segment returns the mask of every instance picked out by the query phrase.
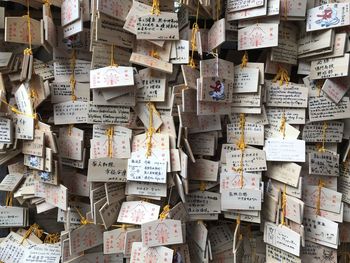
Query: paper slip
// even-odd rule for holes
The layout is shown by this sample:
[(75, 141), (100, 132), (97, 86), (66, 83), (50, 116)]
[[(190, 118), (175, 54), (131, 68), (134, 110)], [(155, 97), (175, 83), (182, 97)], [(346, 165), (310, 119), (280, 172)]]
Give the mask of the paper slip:
[(94, 159), (98, 158), (102, 158), (108, 156), (114, 158), (130, 158), (131, 152), (130, 140), (128, 136), (112, 136), (114, 137), (110, 139), (106, 138), (95, 138), (90, 140), (90, 146), (91, 144), (90, 153), (90, 158)]
[(109, 1), (103, 0), (98, 0), (96, 8), (98, 11), (118, 19), (125, 20), (132, 5), (132, 1), (128, 0), (126, 1), (120, 2), (116, 0)]
[(349, 75), (350, 54), (345, 54), (345, 55), (341, 57), (324, 59), (318, 60), (314, 60), (311, 62), (310, 73), (310, 79), (323, 79), (330, 78), (345, 77)]
[[(51, 92), (51, 101), (52, 103), (56, 103), (67, 102), (72, 100), (72, 91), (70, 83), (66, 82), (54, 82), (50, 84)], [(75, 91), (74, 95), (76, 96), (78, 101), (89, 101), (90, 97), (90, 95), (89, 84), (77, 82), (75, 87)]]
[(350, 25), (350, 3), (331, 3), (312, 8), (307, 11), (307, 21), (306, 30), (308, 31), (321, 30), (327, 28), (332, 28), (337, 27), (346, 26)]
[(157, 220), (149, 222), (141, 225), (142, 242), (144, 246), (151, 247), (166, 245), (180, 244), (183, 243), (183, 236), (181, 222), (180, 220), (162, 219)]
[(323, 187), (322, 187), (319, 195), (318, 186), (306, 185), (305, 185), (303, 189), (303, 201), (304, 201), (306, 205), (316, 208), (318, 200), (320, 200), (320, 209), (323, 210), (329, 211), (331, 212), (340, 213), (341, 207), (342, 194), (336, 191)]
[(262, 191), (253, 189), (235, 188), (237, 189), (233, 189), (223, 190), (221, 194), (221, 206), (222, 210), (229, 210), (234, 209), (234, 210), (238, 209), (245, 210), (261, 210), (261, 192)]
[(132, 246), (134, 242), (141, 242), (141, 229), (131, 229), (127, 231), (125, 235), (124, 255), (129, 256), (130, 256), (132, 248)]
[(285, 84), (281, 86), (277, 83), (267, 82), (266, 85), (267, 90), (266, 101), (266, 106), (279, 107), (304, 108), (308, 106), (307, 102), (308, 94), (308, 88), (303, 85), (291, 83)]
[(193, 214), (201, 214), (216, 213), (220, 213), (221, 209), (220, 200), (220, 194), (207, 191), (201, 192), (203, 191), (198, 191), (190, 193), (186, 197), (186, 199), (188, 207), (188, 212), (190, 215)]
[(271, 161), (300, 162), (305, 162), (305, 141), (301, 140), (287, 139), (282, 139), (272, 138), (265, 141), (265, 145), (264, 149), (266, 153), (266, 161)]
[(299, 182), (299, 179), (302, 167), (294, 163), (290, 163), (274, 162), (268, 162), (268, 168), (265, 174), (266, 174), (267, 177), (295, 187), (297, 187)]
[(135, 159), (132, 158), (128, 160), (127, 180), (134, 181), (152, 182), (157, 183), (166, 183), (167, 167), (167, 162), (162, 161), (154, 157), (147, 157), (149, 158)]
[(5, 176), (3, 180), (1, 181), (0, 186), (0, 191), (2, 191), (13, 192), (19, 183), (22, 179), (23, 178), (23, 174), (17, 173), (13, 173)]
[(71, 102), (73, 101), (69, 101), (67, 102), (59, 103), (54, 105), (54, 121), (56, 125), (63, 124), (87, 123), (88, 104), (88, 102), (79, 101)]
[(28, 217), (27, 210), (26, 208), (21, 207), (3, 206), (5, 207), (0, 207), (0, 224), (1, 228), (16, 227), (25, 227), (27, 226), (26, 217)]
[(138, 18), (136, 25), (136, 33), (137, 39), (161, 40), (179, 40), (178, 18), (176, 13), (166, 12), (161, 12), (160, 15), (143, 15)]
[(286, 198), (286, 204), (285, 217), (298, 224), (302, 224), (303, 217), (304, 211), (304, 202), (297, 198), (287, 195)]
[(209, 50), (213, 50), (221, 45), (221, 44), (225, 42), (225, 19), (223, 18), (219, 20), (214, 22), (213, 26), (210, 29), (208, 35), (208, 48)]
[(301, 252), (301, 260), (304, 262), (308, 262), (317, 261), (321, 258), (322, 259), (327, 259), (329, 263), (337, 263), (337, 251), (334, 249), (327, 247), (311, 242), (306, 241), (305, 243), (305, 247), (302, 247)]
[(163, 183), (140, 182), (137, 181), (128, 181), (126, 184), (125, 190), (125, 194), (128, 195), (134, 195), (160, 197), (166, 197), (167, 193), (167, 184)]
[[(265, 152), (261, 150), (257, 149), (252, 149), (248, 148), (244, 150), (243, 155), (243, 170), (248, 172), (257, 171), (264, 171), (267, 169), (266, 165), (266, 161)], [(240, 162), (242, 153), (239, 149), (234, 151), (226, 153), (226, 162), (229, 169), (233, 169), (235, 172), (240, 166)]]
[(130, 263), (139, 263), (150, 262), (155, 263), (172, 262), (173, 258), (174, 251), (173, 250), (163, 246), (161, 246), (153, 248), (147, 248), (149, 247), (143, 245), (142, 242), (134, 242), (132, 245)]
[[(10, 42), (28, 44), (28, 35), (27, 18), (23, 16), (21, 17), (5, 17), (5, 35), (4, 37), (6, 42)], [(40, 45), (44, 42), (43, 35), (43, 22), (30, 18), (31, 30), (31, 37), (32, 45)]]
[[(263, 146), (264, 144), (264, 126), (259, 124), (255, 124), (246, 122), (244, 128), (244, 135), (245, 143), (251, 145), (258, 145)], [(227, 142), (230, 143), (238, 143), (242, 134), (239, 123), (235, 122), (227, 125)]]
[(88, 123), (101, 124), (125, 124), (129, 122), (130, 112), (130, 108), (125, 106), (111, 106), (97, 105), (90, 101), (88, 105), (87, 120)]
[(311, 241), (318, 244), (329, 247), (333, 248), (337, 248), (338, 243), (339, 235), (338, 223), (336, 223), (323, 217), (311, 214), (305, 214), (303, 224), (305, 228), (305, 240)]
[(282, 262), (297, 263), (301, 263), (301, 259), (295, 256), (294, 255), (284, 251), (284, 250), (278, 248), (267, 244), (266, 247), (266, 258), (267, 262), (276, 263)]
[(132, 67), (128, 67), (118, 66), (119, 67), (112, 66), (108, 66), (110, 67), (105, 67), (93, 70), (90, 71), (90, 89), (98, 88), (119, 87), (126, 86), (130, 86), (134, 85), (134, 76)]
[[(222, 190), (227, 190), (241, 187), (241, 177), (239, 173), (234, 171), (231, 172), (221, 171), (220, 176), (220, 192), (224, 191)], [(243, 175), (243, 187), (246, 189), (254, 189), (259, 190), (260, 186), (261, 178), (261, 174), (257, 173), (252, 173), (244, 172)]]
[(236, 11), (248, 9), (257, 7), (262, 6), (264, 5), (264, 1), (260, 0), (248, 1), (247, 0), (236, 2), (238, 1), (233, 0), (229, 0), (228, 2), (227, 0), (227, 11), (230, 12), (234, 12)]
[(215, 136), (211, 134), (200, 133), (198, 134), (189, 136), (188, 140), (191, 146), (192, 153), (196, 155), (209, 156), (214, 156), (215, 152), (216, 140)]
[(170, 63), (157, 59), (153, 57), (140, 54), (134, 52), (132, 54), (131, 53), (130, 62), (135, 64), (151, 68), (157, 70), (167, 73), (170, 73), (170, 75), (173, 71), (173, 65)]
[(106, 254), (110, 254), (123, 253), (125, 248), (125, 240), (126, 230), (122, 228), (118, 228), (110, 231), (107, 231), (103, 232), (103, 249), (104, 247), (103, 253)]
[(132, 50), (135, 39), (133, 35), (123, 30), (123, 21), (110, 17), (110, 16), (99, 13), (99, 16), (96, 17), (96, 34), (94, 40), (95, 40), (101, 43), (109, 44), (113, 44), (119, 47), (124, 47)]
[(62, 26), (68, 25), (78, 19), (79, 19), (80, 15), (80, 1), (78, 0), (64, 0), (62, 3), (61, 9), (61, 14)]
[(264, 242), (273, 246), (281, 249), (296, 256), (300, 256), (300, 235), (296, 232), (292, 230), (285, 226), (279, 226), (269, 222), (265, 222), (264, 231)]
[(196, 159), (196, 162), (189, 165), (189, 169), (190, 177), (191, 180), (210, 181), (216, 182), (217, 180), (218, 173), (219, 167), (219, 163), (214, 161), (203, 159)]
[(159, 212), (160, 208), (160, 206), (151, 203), (140, 201), (129, 201), (127, 202), (123, 202), (122, 207), (121, 207), (117, 221), (121, 223), (141, 225), (148, 222), (158, 219)]
[(311, 122), (323, 121), (332, 120), (343, 119), (347, 118), (350, 114), (350, 101), (349, 97), (343, 97), (339, 103), (337, 104), (332, 101), (326, 97), (322, 96), (320, 97), (311, 97), (309, 100), (309, 118)]
[(4, 118), (0, 118), (0, 143), (11, 143), (13, 139), (13, 124), (11, 120), (9, 119)]
[(349, 78), (340, 78), (338, 79), (326, 79), (326, 80), (322, 87), (322, 90), (333, 102), (338, 103), (344, 96), (349, 89), (349, 86), (346, 84), (349, 80)]
[(92, 182), (126, 182), (127, 164), (127, 159), (121, 159), (111, 158), (105, 157), (107, 158), (89, 159), (87, 181)]
[[(322, 142), (323, 138), (322, 134), (323, 134), (324, 123), (322, 122), (315, 122), (311, 123), (308, 123), (304, 126), (302, 136), (303, 140), (307, 142)], [(327, 127), (324, 139), (325, 142), (333, 142), (340, 143), (342, 140), (344, 129), (344, 123), (337, 121), (330, 121), (328, 122), (327, 123)]]
[(333, 37), (334, 39), (334, 31), (330, 29), (326, 30), (314, 32), (313, 34), (308, 34), (305, 32), (302, 33), (300, 38), (298, 41), (298, 55), (301, 55), (307, 53), (314, 52), (319, 50), (323, 50), (327, 48), (330, 48), (332, 43), (331, 44)]
[(234, 81), (232, 93), (245, 93), (256, 92), (258, 91), (259, 75), (259, 69), (255, 68), (246, 67), (242, 68), (241, 65), (239, 65), (234, 67)]
[(82, 252), (83, 251), (97, 246), (103, 243), (103, 236), (101, 227), (94, 224), (86, 224), (70, 232), (69, 231), (70, 246), (70, 250), (71, 254), (76, 253)]
[(263, 48), (278, 46), (278, 24), (270, 24), (261, 23), (255, 24), (238, 30), (238, 50), (245, 50)]
[(326, 152), (312, 152), (308, 154), (309, 158), (309, 173), (313, 175), (318, 175), (335, 176), (339, 176), (339, 154), (335, 154)]

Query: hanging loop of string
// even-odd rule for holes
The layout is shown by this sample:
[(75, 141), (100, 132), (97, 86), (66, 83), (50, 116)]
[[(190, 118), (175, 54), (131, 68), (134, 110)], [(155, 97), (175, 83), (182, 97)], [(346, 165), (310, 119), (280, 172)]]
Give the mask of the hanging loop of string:
[(27, 47), (24, 51), (24, 55), (32, 55), (32, 37), (31, 26), (30, 13), (30, 9), (29, 0), (26, 1), (27, 7), (27, 13), (25, 17), (26, 17), (27, 21), (28, 40), (28, 49)]
[(246, 114), (242, 113), (240, 115), (239, 125), (240, 131), (240, 138), (237, 144), (238, 147), (241, 152), (240, 162), (239, 166), (236, 170), (240, 175), (240, 187), (243, 188), (244, 184), (243, 168), (244, 164), (243, 162), (245, 147), (246, 149), (245, 136), (245, 115)]
[(318, 194), (316, 202), (316, 214), (318, 215), (322, 214), (320, 213), (321, 209), (321, 201), (322, 187), (326, 186), (325, 185), (324, 181), (321, 179), (319, 180), (318, 189)]
[(283, 139), (285, 139), (286, 133), (286, 119), (285, 112), (283, 111), (281, 119), (280, 132), (282, 133), (283, 137)]
[(0, 101), (6, 105), (7, 105), (7, 106), (13, 113), (21, 115), (35, 119), (37, 119), (37, 115), (35, 114), (28, 114), (24, 112), (19, 111), (17, 108), (7, 102), (3, 99), (0, 99)]
[(327, 122), (326, 121), (323, 123), (322, 132), (322, 146), (317, 150), (320, 152), (324, 152), (326, 151), (325, 146), (326, 137), (326, 133), (328, 126)]
[(110, 66), (113, 66), (118, 67), (118, 64), (115, 63), (114, 52), (114, 50), (115, 48), (113, 43), (111, 46), (111, 51), (110, 62)]
[(12, 207), (13, 203), (13, 196), (12, 192), (6, 192), (6, 198), (5, 205), (8, 206)]
[[(236, 219), (236, 227), (240, 227), (241, 223), (241, 214), (238, 214), (237, 218)], [(242, 240), (243, 238), (243, 236), (240, 232), (239, 230), (239, 240)]]
[(60, 234), (58, 233), (54, 233), (46, 235), (45, 240), (44, 238), (44, 243), (53, 244), (54, 244), (60, 241)]
[(76, 58), (76, 52), (74, 48), (73, 50), (70, 65), (71, 72), (70, 81), (71, 91), (71, 95), (72, 101), (76, 101), (77, 98), (75, 94), (76, 82), (75, 76)]
[(152, 8), (151, 10), (151, 14), (155, 15), (153, 14), (159, 15), (160, 13), (160, 0), (153, 0)]
[(113, 140), (114, 132), (114, 128), (112, 125), (111, 127), (107, 129), (108, 143), (108, 157), (111, 158), (113, 157)]
[(321, 95), (322, 88), (324, 83), (324, 80), (317, 80), (315, 84), (318, 92), (318, 97), (322, 96)]
[(147, 157), (151, 156), (152, 152), (152, 138), (154, 133), (156, 132), (154, 127), (153, 124), (153, 114), (155, 113), (159, 115), (157, 116), (160, 116), (159, 112), (156, 109), (153, 103), (151, 102), (148, 103), (149, 117), (149, 125), (148, 130), (146, 136), (147, 142), (146, 157)]
[(277, 73), (277, 74), (273, 80), (273, 82), (275, 82), (279, 81), (279, 85), (282, 86), (284, 82), (288, 85), (290, 80), (290, 78), (288, 72), (284, 67), (280, 66), (279, 65), (279, 69)]
[(247, 66), (248, 60), (248, 53), (246, 50), (242, 58), (241, 64), (241, 68), (243, 68)]
[(43, 234), (44, 233), (42, 229), (40, 229), (39, 225), (35, 223), (34, 224), (29, 227), (29, 228), (25, 233), (20, 243), (20, 244), (24, 244), (22, 243), (33, 233), (39, 238), (41, 238)]
[(282, 211), (281, 224), (284, 225), (286, 224), (285, 220), (286, 212), (287, 199), (286, 188), (286, 184), (284, 184), (284, 190), (282, 192)]
[(207, 189), (206, 188), (207, 185), (205, 181), (201, 181), (200, 184), (199, 189), (202, 193), (203, 192)]
[(52, 17), (51, 8), (50, 10), (51, 5), (51, 1), (49, 0), (43, 0), (43, 4), (47, 7), (49, 12), (48, 14), (51, 18)]
[(189, 66), (192, 68), (196, 68), (196, 65), (194, 61), (194, 53), (197, 48), (197, 40), (196, 42), (197, 33), (199, 30), (198, 22), (199, 8), (200, 3), (199, 0), (198, 0), (197, 4), (196, 17), (195, 22), (192, 27), (191, 36), (191, 42), (190, 40), (191, 46), (191, 55), (189, 63)]
[(216, 8), (217, 6), (216, 11), (216, 20), (218, 21), (220, 17), (221, 7), (221, 0), (216, 0)]
[(87, 218), (83, 216), (79, 209), (76, 207), (75, 208), (80, 217), (80, 223), (83, 225), (91, 224), (94, 223), (88, 220), (87, 219)]
[(152, 49), (150, 52), (150, 56), (154, 57), (152, 58), (160, 59), (160, 57), (157, 51), (153, 48)]
[(159, 219), (163, 220), (166, 219), (167, 216), (170, 210), (170, 205), (168, 204), (163, 207), (163, 211), (160, 213), (159, 218)]

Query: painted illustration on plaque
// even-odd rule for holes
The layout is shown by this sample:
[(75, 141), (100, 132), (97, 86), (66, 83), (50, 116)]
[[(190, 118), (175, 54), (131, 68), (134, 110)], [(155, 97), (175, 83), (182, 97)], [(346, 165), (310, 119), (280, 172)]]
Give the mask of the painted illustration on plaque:
[(320, 19), (315, 22), (323, 27), (327, 27), (326, 28), (333, 25), (337, 25), (340, 21), (338, 17), (337, 16), (337, 11), (336, 9), (331, 7), (328, 7), (322, 11), (322, 13), (316, 15), (320, 18)]
[(219, 80), (217, 80), (214, 85), (210, 85), (210, 88), (213, 90), (209, 92), (209, 94), (213, 99), (217, 101), (220, 100), (224, 100), (225, 98), (225, 88), (224, 83)]

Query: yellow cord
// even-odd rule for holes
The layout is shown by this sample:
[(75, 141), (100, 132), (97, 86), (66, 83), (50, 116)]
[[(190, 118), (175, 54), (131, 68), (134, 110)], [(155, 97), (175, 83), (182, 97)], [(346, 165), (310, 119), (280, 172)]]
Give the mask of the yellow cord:
[(285, 112), (283, 112), (281, 119), (280, 132), (281, 132), (283, 136), (283, 140), (285, 138), (286, 134), (286, 119)]
[(113, 157), (113, 140), (114, 132), (114, 128), (112, 125), (108, 130), (107, 128), (108, 144), (108, 157), (111, 158)]
[(153, 135), (156, 131), (154, 127), (153, 126), (153, 114), (154, 112), (158, 114), (158, 116), (160, 116), (159, 112), (156, 109), (153, 103), (151, 102), (148, 103), (149, 117), (149, 127), (146, 136), (147, 140), (147, 144), (146, 157), (147, 157), (151, 156), (152, 152), (152, 139)]
[(152, 8), (151, 10), (151, 14), (154, 14), (159, 15), (160, 13), (160, 0), (153, 0)]
[(327, 122), (326, 121), (323, 123), (322, 132), (322, 147), (321, 147), (317, 150), (320, 152), (324, 152), (326, 151), (325, 146), (326, 137), (326, 133), (328, 126)]
[(279, 84), (281, 87), (284, 81), (288, 86), (290, 79), (290, 78), (288, 74), (288, 71), (284, 68), (281, 66), (279, 66), (279, 69), (277, 74), (273, 80), (273, 82), (279, 81)]
[(76, 101), (77, 98), (75, 94), (76, 82), (75, 75), (76, 57), (76, 52), (74, 48), (73, 50), (71, 60), (70, 66), (71, 72), (70, 81), (71, 91), (71, 95), (72, 101)]
[(248, 60), (248, 53), (246, 50), (242, 58), (241, 68), (243, 68), (247, 66)]
[(322, 187), (326, 186), (325, 185), (324, 181), (321, 179), (319, 180), (318, 189), (318, 195), (316, 205), (316, 214), (319, 215), (320, 215), (321, 205), (321, 199)]
[(286, 210), (287, 199), (286, 188), (286, 183), (284, 186), (284, 189), (282, 193), (282, 213), (281, 224), (284, 225), (286, 224), (285, 220)]
[(169, 204), (165, 206), (164, 205), (163, 211), (160, 213), (159, 218), (159, 219), (163, 219), (162, 220), (166, 219), (167, 216), (170, 210), (170, 206)]
[(194, 53), (197, 48), (196, 37), (197, 33), (199, 29), (198, 22), (199, 8), (200, 4), (199, 0), (198, 0), (197, 5), (196, 18), (195, 22), (192, 27), (191, 38), (191, 55), (189, 63), (189, 66), (192, 68), (196, 68), (196, 65), (194, 61)]
[(32, 55), (32, 41), (31, 28), (30, 13), (30, 9), (29, 0), (26, 1), (27, 5), (27, 16), (26, 14), (27, 22), (28, 38), (28, 44), (29, 44), (28, 48), (25, 49), (24, 52), (25, 55)]

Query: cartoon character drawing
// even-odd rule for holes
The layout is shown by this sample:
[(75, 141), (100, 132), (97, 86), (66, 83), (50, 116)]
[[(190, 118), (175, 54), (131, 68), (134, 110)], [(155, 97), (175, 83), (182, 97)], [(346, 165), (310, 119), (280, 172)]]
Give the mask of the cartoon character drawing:
[(322, 18), (318, 20), (317, 19), (316, 24), (321, 24), (322, 27), (327, 27), (338, 24), (340, 21), (338, 17), (337, 16), (337, 12), (335, 8), (327, 7), (323, 12), (322, 14), (319, 14), (316, 16)]
[(209, 94), (213, 99), (217, 101), (220, 100), (224, 100), (225, 98), (225, 94), (224, 92), (225, 88), (223, 83), (219, 80), (217, 80), (214, 86), (210, 85), (210, 88), (214, 90), (212, 91), (210, 91)]

